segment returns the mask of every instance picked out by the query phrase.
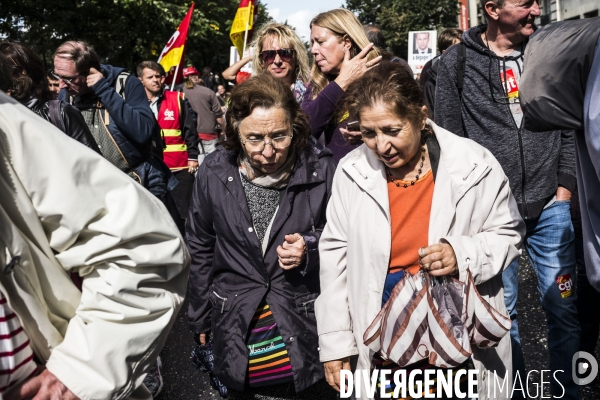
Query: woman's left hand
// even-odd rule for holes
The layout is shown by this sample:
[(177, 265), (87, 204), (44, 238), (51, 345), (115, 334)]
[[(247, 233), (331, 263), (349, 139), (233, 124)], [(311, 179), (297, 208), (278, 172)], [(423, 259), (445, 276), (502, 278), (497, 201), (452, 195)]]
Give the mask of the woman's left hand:
[(429, 273), (433, 276), (438, 276), (449, 275), (457, 273), (458, 269), (456, 256), (452, 246), (446, 243), (441, 243), (425, 247), (419, 249), (419, 262), (423, 270)]
[(295, 234), (285, 236), (283, 244), (277, 247), (277, 252), (279, 259), (279, 264), (282, 269), (289, 270), (300, 266), (304, 260), (306, 251), (306, 247), (304, 239), (299, 233), (293, 233)]

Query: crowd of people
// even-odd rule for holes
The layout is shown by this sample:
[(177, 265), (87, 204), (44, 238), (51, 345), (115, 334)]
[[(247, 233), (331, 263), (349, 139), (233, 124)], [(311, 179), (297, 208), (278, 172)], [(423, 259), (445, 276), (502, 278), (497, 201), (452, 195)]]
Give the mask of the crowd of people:
[[(517, 316), (519, 255), (527, 255), (537, 277), (540, 301), (547, 320), (552, 396), (579, 399), (572, 360), (577, 351), (595, 352), (600, 318), (588, 303), (600, 295), (585, 274), (598, 268), (581, 233), (581, 214), (588, 215), (587, 205), (571, 199), (577, 194), (576, 146), (574, 130), (526, 128), (519, 87), (528, 61), (524, 56), (540, 10), (536, 1), (481, 0), (487, 23), (464, 32), (452, 27), (440, 32), (440, 54), (427, 64), (418, 80), (408, 63), (385, 48), (384, 34), (374, 25), (362, 25), (352, 12), (340, 8), (317, 14), (310, 23), (310, 62), (306, 47), (291, 27), (271, 21), (254, 34), (252, 54), (229, 67), (220, 79), (208, 68), (184, 67), (182, 85), (166, 87), (164, 67), (153, 61), (140, 61), (134, 76), (122, 68), (102, 63), (90, 43), (68, 40), (55, 50), (52, 69), (46, 72), (41, 58), (20, 42), (0, 42), (0, 183), (4, 189), (0, 199), (0, 259), (5, 270), (0, 276), (0, 399), (151, 399), (162, 389), (160, 351), (187, 294), (190, 344), (209, 355), (211, 380), (224, 397), (243, 399), (297, 392), (305, 398), (334, 398), (343, 387), (342, 370), (478, 370), (477, 399), (526, 398), (526, 373)], [(482, 301), (510, 325), (492, 346), (472, 346), (466, 360), (441, 367), (434, 357), (391, 359), (383, 348), (375, 349), (364, 335), (402, 284), (415, 275), (427, 282), (473, 282)], [(252, 61), (253, 77), (242, 77), (240, 70)], [(489, 392), (494, 382), (517, 391)], [(392, 393), (396, 385), (381, 383), (381, 393)], [(396, 328), (401, 321), (385, 321)]]

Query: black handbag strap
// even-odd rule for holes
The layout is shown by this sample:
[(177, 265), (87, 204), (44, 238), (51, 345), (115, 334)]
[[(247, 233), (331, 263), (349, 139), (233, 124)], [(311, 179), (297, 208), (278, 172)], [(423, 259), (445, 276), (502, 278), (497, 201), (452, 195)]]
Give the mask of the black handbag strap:
[(51, 100), (47, 103), (49, 103), (49, 116), (52, 124), (58, 128), (66, 134), (66, 128), (63, 120), (61, 117), (61, 100)]

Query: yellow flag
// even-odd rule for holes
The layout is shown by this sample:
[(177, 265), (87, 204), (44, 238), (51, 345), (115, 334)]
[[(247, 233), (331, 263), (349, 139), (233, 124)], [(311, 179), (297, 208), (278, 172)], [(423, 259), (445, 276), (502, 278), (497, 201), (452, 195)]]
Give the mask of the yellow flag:
[(240, 4), (235, 16), (230, 33), (230, 38), (233, 44), (237, 49), (241, 57), (243, 57), (244, 39), (245, 41), (246, 30), (248, 30), (248, 34), (247, 41), (249, 42), (252, 36), (252, 29), (253, 31), (255, 12), (258, 10), (256, 6), (257, 1), (253, 0), (241, 0)]

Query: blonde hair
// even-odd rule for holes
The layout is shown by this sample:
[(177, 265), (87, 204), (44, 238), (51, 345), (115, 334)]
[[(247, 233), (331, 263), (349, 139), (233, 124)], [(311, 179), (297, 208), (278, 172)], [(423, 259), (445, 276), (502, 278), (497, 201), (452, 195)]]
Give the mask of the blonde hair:
[(285, 25), (274, 22), (272, 22), (263, 26), (258, 33), (253, 41), (252, 46), (254, 50), (252, 57), (252, 64), (255, 74), (258, 75), (266, 72), (266, 68), (260, 56), (264, 42), (270, 36), (277, 38), (278, 43), (281, 48), (293, 48), (296, 64), (295, 79), (300, 79), (306, 83), (309, 81), (310, 74), (307, 49), (300, 38), (293, 29)]
[[(350, 56), (354, 57), (366, 46), (370, 43), (361, 23), (353, 13), (346, 9), (339, 8), (324, 12), (319, 14), (313, 18), (310, 24), (311, 30), (314, 25), (327, 29), (337, 36), (341, 39), (347, 35), (351, 41), (352, 45), (350, 51)], [(317, 63), (313, 63), (311, 74), (311, 93), (313, 100), (331, 80), (318, 68)], [(378, 50), (374, 47), (367, 55), (367, 60), (370, 60), (380, 55)]]

